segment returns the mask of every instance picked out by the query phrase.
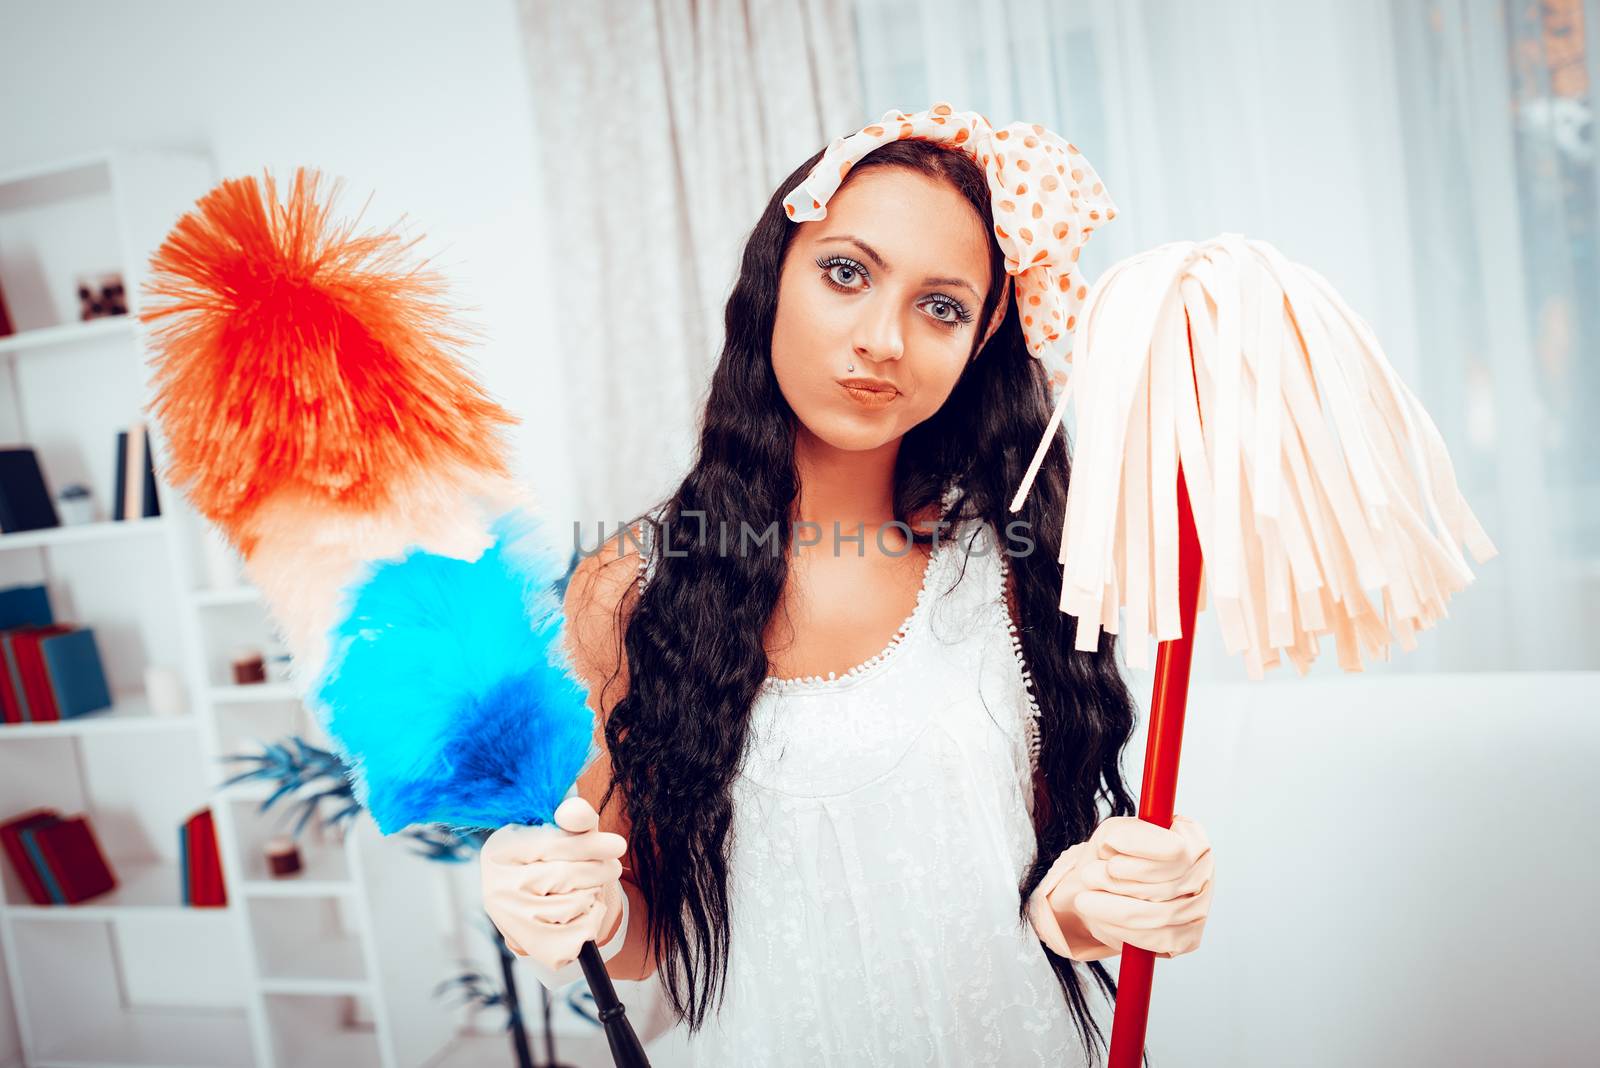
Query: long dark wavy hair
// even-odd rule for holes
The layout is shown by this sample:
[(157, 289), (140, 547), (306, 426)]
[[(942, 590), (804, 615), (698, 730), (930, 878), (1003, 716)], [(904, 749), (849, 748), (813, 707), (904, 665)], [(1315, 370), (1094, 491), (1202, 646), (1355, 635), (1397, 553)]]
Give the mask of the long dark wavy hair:
[[(732, 818), (731, 785), (745, 752), (750, 710), (769, 669), (762, 635), (785, 587), (798, 482), (793, 453), (797, 418), (780, 390), (769, 358), (782, 263), (795, 228), (781, 203), (820, 158), (821, 152), (798, 167), (773, 193), (744, 248), (740, 274), (725, 307), (725, 345), (709, 386), (695, 461), (674, 493), (635, 520), (658, 518), (653, 577), (641, 592), (619, 604), (629, 687), (610, 711), (605, 731), (613, 775), (600, 807), (620, 788), (631, 829), (633, 876), (649, 905), (648, 941), (671, 1006), (694, 1032), (725, 990), (728, 943), (727, 838)], [(982, 516), (999, 533), (1021, 519), (1034, 548), (1010, 557), (1019, 632), (1041, 712), (1039, 769), (1035, 781), (1036, 859), (1018, 889), (1018, 922), (1027, 923), (1025, 902), (1059, 852), (1090, 837), (1103, 799), (1111, 816), (1135, 812), (1118, 763), (1135, 721), (1135, 705), (1118, 668), (1112, 636), (1102, 634), (1097, 652), (1075, 652), (1075, 620), (1057, 608), (1063, 573), (1057, 557), (1069, 477), (1066, 433), (1059, 430), (1023, 511), (1014, 515), (1007, 508), (1052, 412), (1043, 366), (1027, 352), (1013, 301), (1002, 324), (981, 352), (973, 352), (945, 405), (903, 436), (895, 470), (894, 509), (897, 520), (940, 508), (946, 486), (960, 487), (939, 515), (951, 523)], [(986, 177), (964, 152), (911, 138), (881, 146), (856, 163), (847, 181), (869, 167), (901, 167), (948, 183), (964, 195), (990, 235), (994, 231)], [(1089, 1056), (1104, 1037), (1089, 1012), (1076, 963), (1046, 949)], [(713, 531), (765, 530), (776, 522), (784, 552), (723, 552)], [(991, 237), (991, 287), (977, 324), (986, 324), (1001, 292), (1003, 254)], [(1101, 962), (1085, 966), (1114, 1002), (1116, 984)]]

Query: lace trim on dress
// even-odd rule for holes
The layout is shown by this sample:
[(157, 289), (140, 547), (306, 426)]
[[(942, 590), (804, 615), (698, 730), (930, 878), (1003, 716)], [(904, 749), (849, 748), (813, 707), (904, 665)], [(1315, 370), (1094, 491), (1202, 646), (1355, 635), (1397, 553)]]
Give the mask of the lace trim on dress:
[(767, 676), (760, 687), (762, 693), (796, 694), (829, 692), (856, 684), (876, 674), (890, 663), (926, 614), (934, 598), (933, 592), (942, 569), (942, 561), (948, 557), (948, 548), (957, 538), (940, 538), (934, 548), (925, 567), (923, 579), (913, 608), (882, 651), (841, 673), (837, 672), (793, 678)]
[(1039, 729), (1040, 708), (1035, 695), (1032, 677), (1027, 665), (1017, 625), (1011, 617), (1005, 594), (1009, 579), (1009, 565), (1003, 547), (997, 545), (994, 549), (1000, 569), (1001, 587), (997, 602), (1008, 634), (1015, 659), (1023, 679), (1028, 706), (1028, 713), (1025, 725), (1026, 740), (1031, 768), (1037, 770), (1040, 744)]
[(656, 567), (653, 538), (655, 524), (660, 521), (657, 513), (650, 513), (640, 522), (638, 541), (640, 549), (639, 576), (639, 587), (641, 594), (654, 574)]

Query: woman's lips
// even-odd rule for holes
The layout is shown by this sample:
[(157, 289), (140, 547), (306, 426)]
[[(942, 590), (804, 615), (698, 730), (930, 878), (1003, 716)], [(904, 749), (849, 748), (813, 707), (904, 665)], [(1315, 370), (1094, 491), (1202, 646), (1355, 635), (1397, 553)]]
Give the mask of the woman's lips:
[(842, 392), (854, 403), (866, 409), (882, 409), (893, 403), (901, 395), (893, 387), (872, 387), (862, 384), (840, 382)]

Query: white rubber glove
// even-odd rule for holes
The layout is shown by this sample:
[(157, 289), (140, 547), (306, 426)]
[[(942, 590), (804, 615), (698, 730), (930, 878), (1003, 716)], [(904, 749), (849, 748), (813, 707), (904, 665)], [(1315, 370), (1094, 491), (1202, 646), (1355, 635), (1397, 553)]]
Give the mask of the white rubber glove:
[(1132, 816), (1111, 817), (1101, 822), (1089, 840), (1062, 851), (1029, 900), (1029, 915), (1042, 940), (1059, 954), (1082, 962), (1120, 954), (1125, 942), (1167, 958), (1193, 951), (1199, 946), (1211, 903), (1214, 866), (1210, 844), (1199, 822), (1176, 814), (1170, 831)]
[(480, 852), (483, 905), (513, 954), (528, 959), (547, 987), (554, 990), (583, 975), (576, 959), (585, 941), (594, 940), (600, 948), (602, 959), (609, 960), (622, 948), (627, 920), (627, 899), (621, 885), (621, 860), (627, 846), (624, 836), (598, 830), (599, 816), (587, 801), (574, 793), (554, 811), (554, 825), (505, 825), (488, 836)]

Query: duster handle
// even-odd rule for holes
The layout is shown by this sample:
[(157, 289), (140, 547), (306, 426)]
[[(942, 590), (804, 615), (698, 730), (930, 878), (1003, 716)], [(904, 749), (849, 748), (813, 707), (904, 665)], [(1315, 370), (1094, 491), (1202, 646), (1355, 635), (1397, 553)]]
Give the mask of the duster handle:
[[(1177, 475), (1179, 539), (1179, 580), (1178, 587), (1181, 637), (1159, 644), (1138, 816), (1163, 828), (1171, 828), (1191, 665), (1202, 562), (1201, 553), (1181, 463)], [(1121, 955), (1108, 1068), (1138, 1068), (1145, 1037), (1155, 957), (1151, 951), (1125, 944)]]
[(649, 1068), (649, 1063), (642, 1046), (626, 1016), (626, 1010), (616, 993), (603, 959), (595, 942), (588, 939), (580, 949), (579, 960), (596, 1003), (599, 1018), (604, 1028), (614, 1063), (619, 1068)]

